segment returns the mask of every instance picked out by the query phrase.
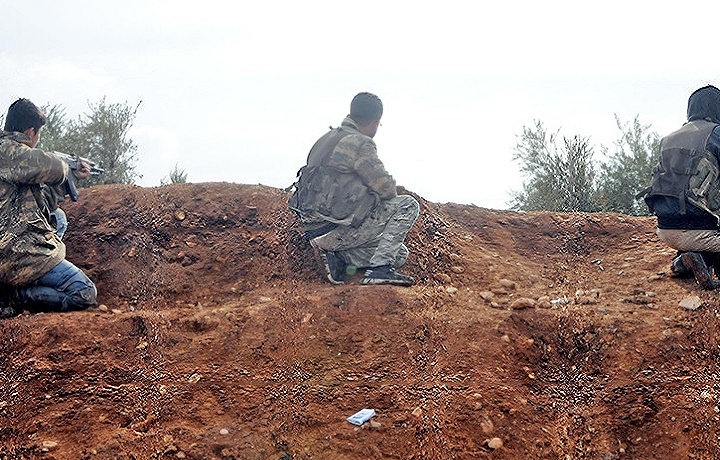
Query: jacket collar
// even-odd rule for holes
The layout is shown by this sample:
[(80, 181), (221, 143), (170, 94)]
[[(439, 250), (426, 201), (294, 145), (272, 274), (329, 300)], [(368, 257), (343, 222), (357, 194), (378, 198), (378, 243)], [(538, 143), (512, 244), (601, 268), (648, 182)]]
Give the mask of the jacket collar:
[(348, 116), (343, 120), (343, 121), (341, 125), (342, 127), (351, 129), (359, 133), (360, 133), (357, 124), (353, 119)]
[(23, 133), (19, 132), (1, 131), (0, 138), (5, 138), (17, 142), (29, 142), (31, 141), (30, 137)]

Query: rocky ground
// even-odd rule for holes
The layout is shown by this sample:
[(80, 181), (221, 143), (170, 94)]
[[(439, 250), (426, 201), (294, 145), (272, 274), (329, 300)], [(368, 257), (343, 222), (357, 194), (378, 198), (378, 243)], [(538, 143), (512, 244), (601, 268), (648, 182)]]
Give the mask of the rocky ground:
[[(210, 183), (158, 187), (100, 186), (82, 190), (81, 201), (65, 205), (72, 226), (66, 236), (68, 258), (97, 281), (100, 305), (86, 312), (25, 314), (0, 322), (0, 459), (283, 459), (713, 459), (720, 455), (718, 444), (718, 293), (701, 291), (693, 281), (667, 275), (672, 251), (656, 239), (653, 219), (610, 214), (512, 213), (462, 205), (421, 202), (421, 216), (406, 240), (412, 254), (405, 270), (419, 281), (411, 288), (325, 283), (310, 249), (302, 240), (283, 191), (263, 186)], [(364, 408), (373, 408), (377, 415), (359, 428), (345, 418)]]

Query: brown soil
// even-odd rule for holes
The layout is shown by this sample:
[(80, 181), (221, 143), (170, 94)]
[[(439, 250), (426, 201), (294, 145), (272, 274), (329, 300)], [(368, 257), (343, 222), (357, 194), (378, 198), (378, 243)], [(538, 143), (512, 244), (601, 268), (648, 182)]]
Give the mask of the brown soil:
[[(101, 305), (85, 312), (28, 314), (0, 322), (0, 458), (111, 459), (187, 458), (192, 459), (579, 459), (718, 458), (718, 293), (702, 292), (692, 280), (671, 278), (666, 272), (673, 252), (654, 237), (654, 219), (610, 214), (512, 213), (462, 205), (421, 202), (421, 216), (406, 240), (412, 254), (404, 271), (419, 280), (411, 288), (327, 284), (286, 205), (286, 193), (271, 187), (212, 183), (160, 187), (100, 186), (83, 190), (80, 202), (65, 205), (72, 226), (67, 236), (68, 258), (96, 280)], [(362, 408), (374, 408), (377, 416), (359, 428), (344, 420)], [(693, 312), (678, 305), (687, 296), (699, 296), (703, 305)]]

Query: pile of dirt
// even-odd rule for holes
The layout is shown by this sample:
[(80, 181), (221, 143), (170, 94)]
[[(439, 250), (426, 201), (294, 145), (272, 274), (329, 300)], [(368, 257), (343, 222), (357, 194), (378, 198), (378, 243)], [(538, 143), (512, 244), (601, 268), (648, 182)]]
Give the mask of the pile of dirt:
[[(327, 283), (286, 204), (287, 193), (273, 187), (212, 183), (158, 187), (100, 186), (82, 190), (81, 201), (64, 206), (71, 222), (67, 236), (68, 258), (97, 282), (100, 305), (85, 312), (25, 314), (0, 322), (0, 459), (44, 458), (83, 459), (221, 458), (226, 459), (515, 459), (716, 458), (718, 454), (718, 295), (700, 290), (693, 280), (672, 278), (666, 273), (673, 252), (655, 238), (653, 219), (610, 214), (515, 213), (454, 204), (421, 203), (421, 215), (406, 241), (412, 255), (403, 271), (419, 280), (410, 288)], [(345, 418), (366, 407), (377, 414), (359, 428)], [(681, 301), (697, 295), (700, 309), (681, 308)]]

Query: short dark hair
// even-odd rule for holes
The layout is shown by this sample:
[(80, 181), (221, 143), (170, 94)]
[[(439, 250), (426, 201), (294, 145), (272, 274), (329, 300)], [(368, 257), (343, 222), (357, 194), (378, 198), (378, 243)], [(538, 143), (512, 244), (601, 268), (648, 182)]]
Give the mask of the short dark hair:
[(366, 126), (381, 119), (383, 112), (383, 105), (379, 97), (374, 94), (367, 92), (361, 92), (354, 97), (351, 103), (350, 113), (350, 117), (361, 126)]
[(24, 98), (20, 98), (11, 104), (7, 113), (4, 130), (11, 132), (23, 132), (30, 128), (34, 128), (37, 133), (42, 126), (46, 124), (47, 118), (37, 106), (29, 100)]

